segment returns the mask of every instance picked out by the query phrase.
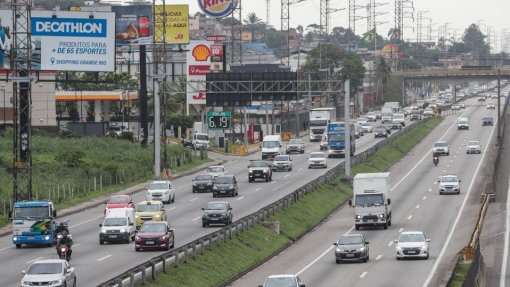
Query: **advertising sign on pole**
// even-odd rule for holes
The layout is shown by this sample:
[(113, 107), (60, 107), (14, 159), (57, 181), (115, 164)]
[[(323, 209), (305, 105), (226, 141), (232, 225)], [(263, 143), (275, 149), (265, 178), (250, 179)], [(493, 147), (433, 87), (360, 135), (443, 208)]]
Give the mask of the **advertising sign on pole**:
[[(171, 44), (185, 44), (189, 43), (189, 5), (165, 5), (166, 18), (165, 29), (165, 42)], [(163, 31), (162, 27), (156, 27), (155, 32), (156, 33), (155, 38), (158, 39), (163, 39), (162, 35), (158, 35)], [(162, 5), (158, 5), (159, 8), (156, 8), (156, 10), (160, 9)]]
[(228, 110), (224, 112), (208, 112), (207, 117), (208, 129), (211, 130), (221, 130), (230, 129), (231, 118), (231, 114)]
[(203, 41), (190, 41), (189, 50), (187, 53), (187, 78), (188, 82), (187, 89), (187, 104), (206, 104), (206, 93), (204, 89), (197, 92), (198, 88), (198, 84), (193, 82), (202, 81), (206, 81), (206, 75), (210, 72), (211, 60), (211, 51), (210, 46), (213, 42)]
[(152, 44), (153, 26), (152, 6), (148, 5), (134, 5), (132, 6), (112, 6), (111, 8), (114, 13), (115, 11), (115, 37), (117, 46), (120, 46), (134, 44)]
[(225, 17), (231, 14), (233, 10), (237, 5), (238, 0), (220, 0), (222, 1), (214, 0), (198, 0), (199, 6), (203, 13), (204, 13), (208, 16), (212, 17), (221, 18)]
[(213, 44), (210, 46), (211, 54), (211, 64), (210, 71), (216, 73), (223, 72), (223, 53), (224, 53), (222, 44)]

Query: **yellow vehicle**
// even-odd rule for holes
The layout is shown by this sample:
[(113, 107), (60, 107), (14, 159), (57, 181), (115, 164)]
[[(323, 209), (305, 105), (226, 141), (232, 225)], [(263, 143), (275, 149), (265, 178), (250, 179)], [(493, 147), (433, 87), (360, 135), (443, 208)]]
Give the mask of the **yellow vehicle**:
[(138, 229), (142, 226), (145, 221), (166, 221), (167, 217), (163, 203), (160, 201), (143, 201), (136, 204), (135, 220), (136, 218), (136, 228)]

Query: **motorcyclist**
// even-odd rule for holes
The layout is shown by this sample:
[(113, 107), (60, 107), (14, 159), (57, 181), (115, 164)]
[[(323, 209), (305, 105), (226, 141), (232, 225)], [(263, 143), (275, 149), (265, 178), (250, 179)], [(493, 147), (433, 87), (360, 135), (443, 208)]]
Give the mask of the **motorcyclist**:
[(439, 154), (438, 152), (434, 152), (432, 153), (433, 157), (433, 162), (436, 163), (436, 160), (438, 164), (439, 160)]
[(70, 258), (72, 254), (72, 248), (73, 242), (72, 237), (65, 231), (61, 233), (62, 237), (58, 239), (56, 248), (57, 250), (58, 255), (60, 256), (60, 249), (62, 245), (67, 246), (68, 248), (68, 257)]
[(61, 221), (58, 225), (56, 229), (55, 230), (55, 234), (64, 233), (65, 231), (68, 235), (69, 234), (69, 230), (67, 224), (65, 224), (65, 223)]

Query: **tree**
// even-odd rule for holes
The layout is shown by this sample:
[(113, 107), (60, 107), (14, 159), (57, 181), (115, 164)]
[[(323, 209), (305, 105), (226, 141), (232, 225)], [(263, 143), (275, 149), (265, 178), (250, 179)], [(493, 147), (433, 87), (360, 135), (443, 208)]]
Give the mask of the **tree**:
[(300, 40), (301, 39), (302, 39), (304, 31), (304, 29), (302, 25), (298, 25), (296, 29), (297, 33), (298, 32)]
[(259, 18), (254, 12), (248, 14), (246, 19), (243, 20), (243, 23), (250, 26), (250, 30), (252, 35), (252, 42), (254, 42), (255, 38), (255, 34), (256, 28), (260, 27), (263, 23), (262, 19)]
[(379, 57), (378, 61), (376, 62), (375, 69), (376, 92), (376, 102), (381, 104), (384, 98), (384, 90), (387, 83), (391, 75), (391, 65), (388, 63), (384, 57)]
[(472, 53), (475, 58), (478, 58), (480, 64), (484, 64), (487, 62), (485, 59), (489, 58), (490, 52), (490, 45), (484, 41), (486, 37), (480, 30), (476, 24), (471, 24), (465, 31), (463, 35), (462, 40), (464, 43), (467, 50)]
[(272, 28), (267, 31), (266, 40), (266, 45), (268, 48), (275, 49), (279, 49), (281, 45), (281, 36), (282, 36), (281, 32), (276, 30), (273, 28)]

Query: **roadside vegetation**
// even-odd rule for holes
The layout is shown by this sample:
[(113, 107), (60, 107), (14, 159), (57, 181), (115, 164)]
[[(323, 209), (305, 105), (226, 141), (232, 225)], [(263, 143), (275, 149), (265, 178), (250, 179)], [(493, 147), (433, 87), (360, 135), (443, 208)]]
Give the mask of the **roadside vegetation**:
[[(159, 273), (156, 281), (147, 281), (144, 286), (223, 286), (227, 283), (262, 263), (280, 250), (282, 250), (326, 218), (349, 199), (352, 195), (352, 189), (342, 181), (343, 175), (341, 175), (313, 192), (308, 194), (302, 199), (271, 217), (268, 221), (280, 221), (280, 235), (260, 225), (243, 233), (219, 247), (215, 247), (211, 250), (206, 250), (203, 256), (199, 256), (195, 259), (189, 259), (187, 263), (180, 264), (178, 268), (169, 268), (166, 273)], [(364, 163), (353, 166), (352, 175), (361, 172), (381, 172), (386, 170), (413, 148), (417, 144), (435, 127), (442, 121), (440, 117), (434, 117), (400, 137), (393, 143), (381, 149)]]
[[(59, 210), (100, 196), (117, 192), (129, 186), (149, 180), (153, 175), (153, 162), (154, 150), (151, 145), (147, 148), (142, 148), (139, 143), (108, 137), (61, 137), (54, 135), (34, 134), (32, 144), (32, 159), (33, 163), (32, 184), (32, 191), (34, 199), (50, 199), (57, 204)], [(7, 221), (7, 214), (12, 195), (13, 182), (12, 173), (12, 130), (0, 134), (0, 182), (5, 183), (0, 185), (0, 225), (4, 225)], [(167, 145), (167, 164), (170, 168), (172, 175), (210, 161), (205, 157), (201, 158), (200, 154), (194, 155), (192, 151), (180, 145)], [(164, 154), (162, 150), (162, 166), (165, 166)]]
[(448, 283), (447, 287), (459, 287), (463, 286), (463, 284), (466, 278), (467, 273), (471, 264), (472, 263), (468, 263), (461, 260), (459, 260), (456, 265), (453, 276), (452, 280)]

